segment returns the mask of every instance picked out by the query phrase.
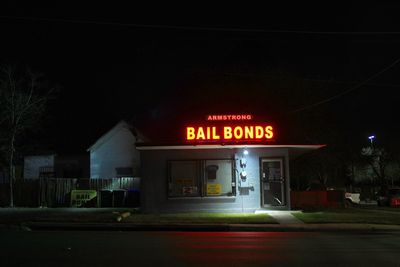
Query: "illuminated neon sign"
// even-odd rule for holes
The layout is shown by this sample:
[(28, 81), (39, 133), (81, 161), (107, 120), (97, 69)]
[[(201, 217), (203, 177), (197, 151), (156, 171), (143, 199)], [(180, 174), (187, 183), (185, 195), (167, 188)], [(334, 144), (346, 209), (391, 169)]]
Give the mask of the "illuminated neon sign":
[(275, 137), (274, 127), (269, 124), (257, 122), (253, 122), (254, 116), (250, 114), (212, 114), (205, 117), (207, 123), (204, 125), (193, 125), (186, 127), (186, 141), (198, 143), (211, 142), (220, 142), (224, 143), (235, 142), (251, 142), (255, 141), (259, 142), (266, 141), (272, 141)]
[(219, 140), (224, 141), (237, 141), (241, 140), (254, 141), (271, 140), (274, 136), (274, 128), (270, 125), (251, 125), (243, 126), (239, 125), (237, 126), (200, 126), (194, 127), (192, 126), (186, 127), (186, 141), (217, 141)]
[(236, 115), (208, 115), (207, 117), (207, 121), (243, 121), (252, 120), (253, 118), (253, 116), (249, 114), (238, 114)]

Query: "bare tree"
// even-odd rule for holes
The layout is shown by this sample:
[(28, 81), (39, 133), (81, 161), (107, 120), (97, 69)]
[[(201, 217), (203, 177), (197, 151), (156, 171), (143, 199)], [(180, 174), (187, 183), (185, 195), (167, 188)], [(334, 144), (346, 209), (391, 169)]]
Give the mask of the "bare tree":
[[(372, 146), (370, 147), (366, 147), (362, 149), (361, 154), (365, 161), (368, 163), (374, 174), (374, 175), (381, 186), (387, 186), (388, 184), (388, 178), (386, 172), (386, 170), (388, 165), (392, 160), (390, 156), (386, 151), (386, 150), (382, 148), (377, 148)], [(393, 184), (393, 179), (392, 181), (392, 186)]]
[(45, 111), (46, 104), (55, 89), (48, 89), (44, 82), (43, 75), (34, 73), (28, 68), (18, 68), (17, 66), (5, 65), (0, 67), (0, 131), (3, 151), (7, 162), (10, 190), (10, 206), (14, 207), (13, 188), (13, 184), (15, 180), (15, 165), (16, 143), (21, 136), (28, 130), (33, 128), (37, 125)]

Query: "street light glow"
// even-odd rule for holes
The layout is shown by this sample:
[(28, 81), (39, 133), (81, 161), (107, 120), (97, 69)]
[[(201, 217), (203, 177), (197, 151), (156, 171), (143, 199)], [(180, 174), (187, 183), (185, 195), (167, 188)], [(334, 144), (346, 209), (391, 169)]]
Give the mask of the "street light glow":
[(369, 136), (368, 139), (370, 140), (371, 148), (373, 145), (373, 141), (375, 138), (375, 136), (373, 135)]

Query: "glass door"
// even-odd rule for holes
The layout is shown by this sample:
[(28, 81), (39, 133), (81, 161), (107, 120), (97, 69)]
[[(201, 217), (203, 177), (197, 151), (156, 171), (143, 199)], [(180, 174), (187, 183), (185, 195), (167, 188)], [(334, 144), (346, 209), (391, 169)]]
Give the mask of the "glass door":
[(262, 206), (282, 206), (286, 205), (285, 201), (285, 184), (283, 168), (283, 159), (261, 159), (261, 170)]

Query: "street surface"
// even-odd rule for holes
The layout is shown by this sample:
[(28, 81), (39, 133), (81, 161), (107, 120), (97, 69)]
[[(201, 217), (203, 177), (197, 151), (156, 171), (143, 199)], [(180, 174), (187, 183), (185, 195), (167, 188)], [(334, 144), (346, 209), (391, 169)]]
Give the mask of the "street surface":
[(383, 267), (394, 266), (400, 266), (400, 233), (368, 233), (308, 232), (175, 232), (171, 231), (161, 232), (150, 232), (74, 231), (28, 231), (6, 230), (2, 229), (0, 233), (0, 266), (67, 266), (71, 267), (80, 266), (133, 266), (201, 266), (205, 267), (216, 266), (224, 267), (239, 266), (342, 266), (379, 266)]

